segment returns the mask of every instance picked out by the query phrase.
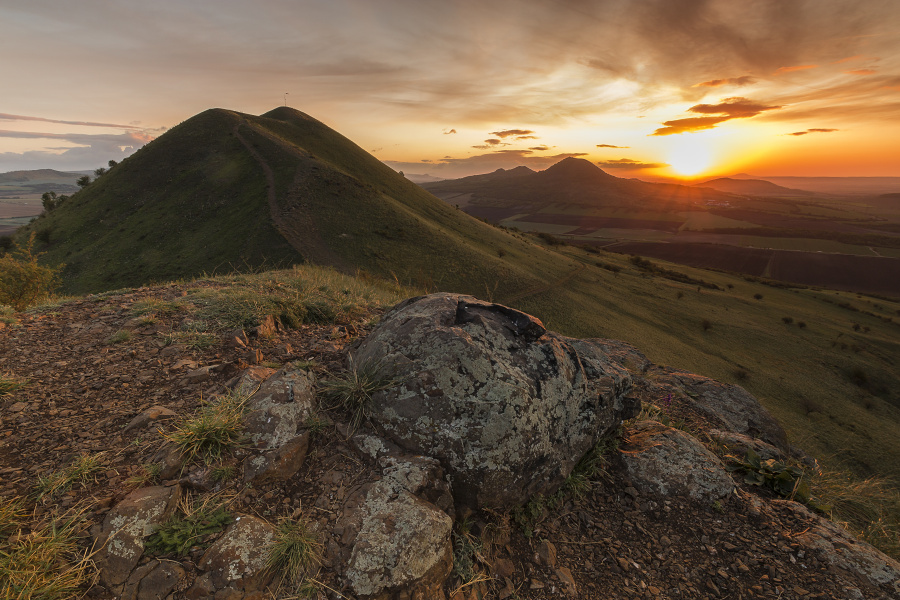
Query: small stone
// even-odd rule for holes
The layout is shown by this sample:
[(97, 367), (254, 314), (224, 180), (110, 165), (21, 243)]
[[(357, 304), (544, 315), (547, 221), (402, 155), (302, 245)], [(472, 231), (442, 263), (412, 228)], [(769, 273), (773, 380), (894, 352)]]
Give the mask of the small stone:
[(28, 404), (24, 402), (17, 402), (9, 407), (8, 411), (11, 413), (15, 413), (20, 412), (27, 408)]
[(493, 562), (492, 569), (492, 574), (496, 577), (502, 579), (512, 577), (515, 572), (515, 566), (512, 560), (505, 558), (498, 558)]
[(544, 589), (545, 585), (540, 581), (536, 579), (532, 578), (531, 580), (530, 578), (530, 586), (529, 584), (530, 589), (535, 590), (540, 589)]
[(617, 561), (620, 567), (623, 571), (628, 572), (631, 566), (630, 562), (626, 559), (622, 557), (617, 557)]
[(536, 550), (536, 564), (552, 567), (555, 567), (557, 560), (557, 551), (554, 545), (550, 542), (546, 540), (542, 540), (539, 544)]
[(576, 582), (569, 568), (560, 566), (554, 572), (562, 584), (567, 594), (571, 596), (577, 596)]

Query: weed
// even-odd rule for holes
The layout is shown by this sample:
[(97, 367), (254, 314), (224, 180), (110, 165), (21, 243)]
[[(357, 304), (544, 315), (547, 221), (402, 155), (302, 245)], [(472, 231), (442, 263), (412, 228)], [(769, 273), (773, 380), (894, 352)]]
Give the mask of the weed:
[(146, 541), (146, 551), (152, 555), (174, 554), (182, 557), (194, 546), (203, 546), (211, 537), (224, 529), (233, 520), (224, 504), (215, 496), (193, 500), (188, 495), (180, 500), (177, 512), (156, 528)]
[(288, 582), (297, 587), (307, 588), (307, 592), (312, 591), (307, 584), (312, 583), (308, 578), (313, 570), (318, 568), (322, 562), (323, 546), (316, 532), (305, 519), (301, 518), (295, 520), (284, 518), (277, 523), (275, 538), (268, 548), (267, 568), (281, 574), (281, 584)]
[(304, 424), (304, 425), (309, 431), (311, 436), (315, 436), (327, 429), (329, 424), (327, 420), (323, 418), (317, 413), (313, 413), (308, 416)]
[(592, 447), (579, 461), (575, 466), (556, 495), (561, 500), (565, 495), (570, 495), (578, 499), (582, 498), (590, 489), (590, 481), (599, 475), (604, 473), (608, 462), (607, 454), (618, 446), (620, 440), (618, 436), (611, 438), (605, 438)]
[(23, 387), (28, 381), (17, 377), (16, 377), (8, 373), (0, 373), (0, 398), (4, 398), (12, 396), (17, 391)]
[(160, 314), (165, 315), (173, 315), (186, 309), (186, 305), (174, 302), (171, 302), (156, 298), (149, 298), (134, 303), (131, 308), (130, 312), (133, 316), (156, 315)]
[(120, 330), (113, 334), (107, 339), (107, 343), (112, 345), (127, 342), (132, 339), (132, 332), (125, 330)]
[(268, 368), (275, 369), (280, 369), (283, 365), (280, 363), (272, 361), (265, 361), (261, 363), (261, 366)]
[(524, 537), (529, 538), (533, 536), (535, 527), (543, 518), (546, 508), (546, 500), (543, 495), (538, 494), (533, 497), (524, 505), (513, 509), (512, 514), (514, 522), (521, 528)]
[(469, 585), (482, 575), (477, 564), (486, 562), (483, 555), (484, 549), (482, 542), (471, 533), (471, 522), (467, 519), (457, 522), (452, 534), (453, 546), (453, 572), (461, 581), (465, 585)]
[(237, 390), (204, 403), (195, 415), (175, 424), (173, 433), (163, 435), (177, 446), (188, 461), (201, 457), (208, 463), (218, 460), (224, 452), (237, 446), (241, 442), (243, 426), (243, 417), (249, 395), (242, 390)]
[(104, 468), (104, 452), (91, 455), (83, 454), (78, 457), (67, 467), (57, 471), (53, 471), (45, 475), (38, 476), (36, 487), (38, 501), (48, 496), (54, 497), (66, 492), (76, 483), (87, 484), (95, 474)]
[(720, 500), (716, 500), (712, 503), (711, 508), (715, 511), (720, 513), (724, 513), (725, 511), (724, 507)]
[(395, 386), (400, 382), (388, 373), (386, 367), (380, 362), (372, 361), (357, 365), (351, 361), (350, 368), (338, 377), (323, 383), (323, 392), (326, 398), (337, 403), (351, 414), (351, 431), (355, 432), (371, 413), (372, 394)]
[[(0, 509), (0, 593), (0, 597), (21, 600), (61, 600), (76, 597), (95, 580), (97, 571), (91, 559), (92, 551), (80, 551), (78, 547), (78, 534), (83, 524), (82, 511), (77, 510), (61, 515), (54, 515), (39, 524), (26, 523), (21, 499), (14, 499)], [(8, 532), (20, 532), (8, 537)]]
[(804, 503), (816, 508), (820, 507), (819, 501), (813, 498), (811, 494), (808, 480), (803, 469), (772, 459), (763, 460), (756, 452), (750, 449), (743, 460), (730, 456), (730, 463), (727, 468), (731, 471), (742, 471), (745, 475), (744, 482), (754, 486), (765, 486), (784, 497)]

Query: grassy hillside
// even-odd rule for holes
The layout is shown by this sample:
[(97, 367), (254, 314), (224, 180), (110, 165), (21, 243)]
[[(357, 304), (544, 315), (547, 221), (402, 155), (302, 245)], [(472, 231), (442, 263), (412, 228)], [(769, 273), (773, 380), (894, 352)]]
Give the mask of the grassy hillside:
[[(850, 465), (858, 473), (900, 477), (900, 441), (895, 434), (900, 423), (900, 303), (843, 293), (773, 287), (736, 276), (658, 263), (665, 269), (681, 273), (681, 283), (668, 273), (632, 263), (627, 256), (549, 244), (524, 234), (486, 225), (430, 195), (315, 119), (291, 109), (279, 108), (258, 118), (216, 108), (188, 120), (126, 160), (34, 226), (49, 262), (65, 263), (66, 288), (71, 292), (97, 291), (237, 268), (256, 268), (307, 261), (332, 266), (348, 274), (363, 271), (426, 291), (461, 291), (514, 306), (540, 317), (550, 328), (571, 336), (616, 338), (631, 342), (653, 360), (747, 387), (785, 424), (794, 441), (811, 453)], [(699, 286), (689, 278), (715, 284), (719, 289)]]

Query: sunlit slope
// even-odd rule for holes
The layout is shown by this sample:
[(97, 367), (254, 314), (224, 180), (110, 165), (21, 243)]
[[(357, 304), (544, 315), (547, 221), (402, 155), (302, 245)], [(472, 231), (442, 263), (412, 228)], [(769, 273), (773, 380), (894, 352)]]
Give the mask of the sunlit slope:
[[(635, 345), (655, 362), (674, 366), (746, 387), (786, 426), (793, 442), (818, 457), (836, 456), (861, 475), (882, 474), (900, 479), (900, 319), (900, 303), (843, 292), (774, 287), (733, 275), (691, 268), (653, 260), (661, 266), (718, 285), (722, 290), (711, 290), (649, 274), (634, 266), (627, 257), (611, 253), (591, 254), (569, 246), (559, 251), (585, 264), (562, 284), (513, 302), (519, 308), (542, 317), (550, 328), (581, 337), (595, 336), (625, 340)], [(596, 262), (621, 269), (618, 274), (596, 266)]]

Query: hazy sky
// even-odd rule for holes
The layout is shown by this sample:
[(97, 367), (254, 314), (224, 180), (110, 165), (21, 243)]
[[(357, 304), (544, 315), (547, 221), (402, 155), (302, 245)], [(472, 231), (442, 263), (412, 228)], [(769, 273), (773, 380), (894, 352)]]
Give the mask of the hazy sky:
[(3, 0), (0, 6), (0, 172), (23, 168), (85, 169), (123, 157), (176, 124), (209, 107), (224, 107), (258, 115), (284, 102), (325, 122), (399, 170), (451, 177), (525, 164), (539, 170), (570, 154), (590, 159), (615, 175), (635, 177), (746, 172), (764, 175), (900, 175), (900, 0), (207, 0), (78, 0)]

